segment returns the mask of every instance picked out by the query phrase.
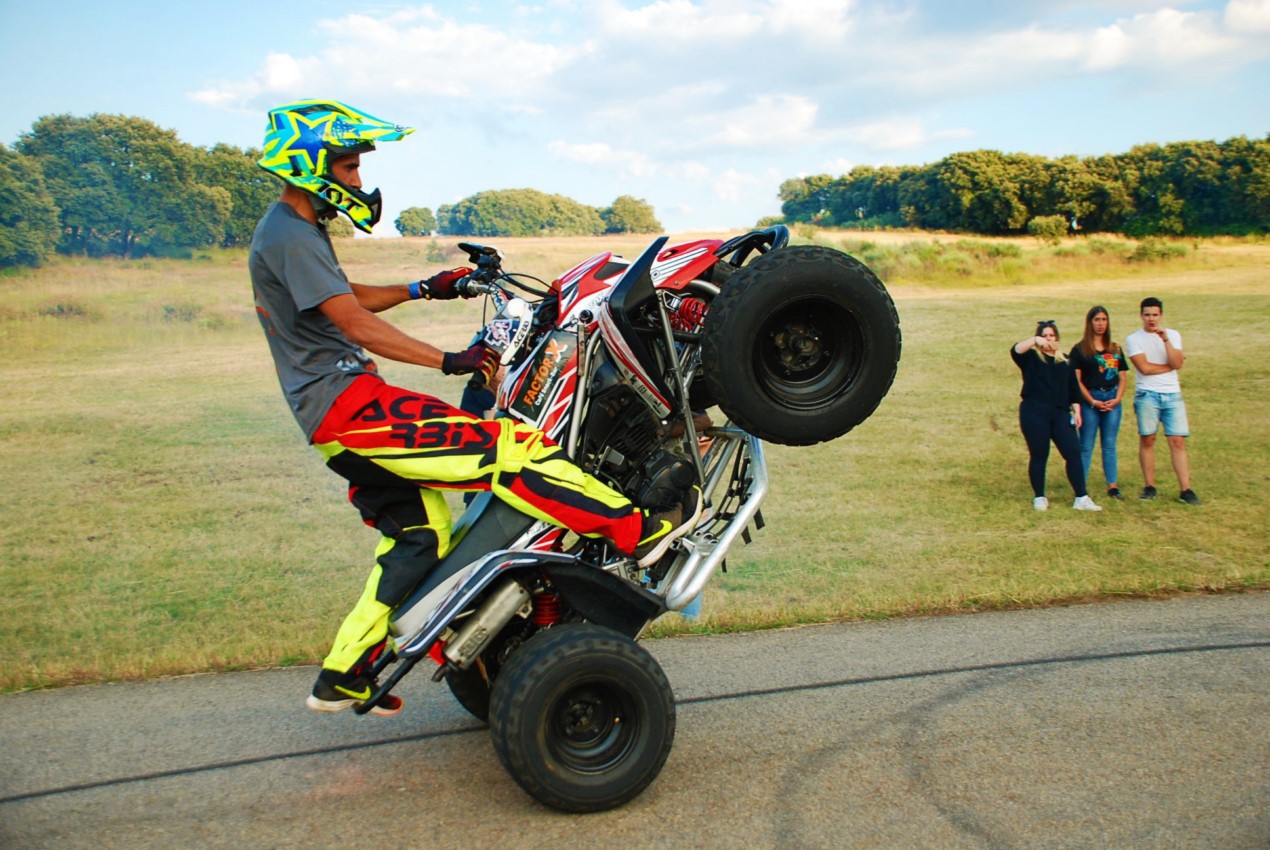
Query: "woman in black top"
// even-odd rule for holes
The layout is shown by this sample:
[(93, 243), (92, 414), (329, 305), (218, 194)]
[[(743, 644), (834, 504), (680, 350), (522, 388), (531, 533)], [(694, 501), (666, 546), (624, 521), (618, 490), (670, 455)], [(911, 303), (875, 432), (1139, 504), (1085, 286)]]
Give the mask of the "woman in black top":
[(1126, 389), (1128, 364), (1125, 354), (1111, 338), (1108, 313), (1105, 307), (1095, 305), (1087, 314), (1083, 339), (1072, 350), (1069, 356), (1081, 393), (1080, 447), (1084, 474), (1088, 478), (1095, 442), (1101, 439), (1101, 460), (1110, 498), (1123, 499), (1118, 486), (1117, 438), (1122, 416), (1121, 402)]
[(1046, 468), (1051, 440), (1065, 460), (1067, 476), (1076, 497), (1072, 506), (1076, 510), (1097, 511), (1102, 510), (1090, 498), (1087, 492), (1076, 429), (1080, 426), (1080, 394), (1074, 373), (1059, 347), (1058, 329), (1053, 321), (1038, 322), (1035, 336), (1021, 341), (1012, 347), (1011, 356), (1022, 372), (1023, 380), (1019, 418), (1020, 426), (1030, 453), (1029, 476), (1034, 493), (1033, 507), (1037, 510), (1046, 510), (1049, 504), (1045, 494)]

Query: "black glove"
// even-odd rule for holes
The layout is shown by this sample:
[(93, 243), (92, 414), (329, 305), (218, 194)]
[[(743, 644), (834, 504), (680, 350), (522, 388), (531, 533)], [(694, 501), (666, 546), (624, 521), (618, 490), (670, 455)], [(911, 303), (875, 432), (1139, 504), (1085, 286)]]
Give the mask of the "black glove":
[(498, 368), (498, 355), (482, 343), (478, 343), (461, 352), (448, 352), (443, 355), (442, 370), (444, 374), (453, 375), (476, 373), (483, 373), (487, 381)]
[(440, 272), (430, 278), (413, 283), (409, 285), (411, 299), (446, 300), (457, 298), (460, 294), (455, 285), (472, 273), (472, 269), (463, 267), (453, 269)]

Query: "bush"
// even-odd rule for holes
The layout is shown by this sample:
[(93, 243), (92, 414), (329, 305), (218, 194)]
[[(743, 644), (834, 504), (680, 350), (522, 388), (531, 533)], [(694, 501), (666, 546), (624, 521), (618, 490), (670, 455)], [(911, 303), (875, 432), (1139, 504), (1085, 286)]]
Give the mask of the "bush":
[(162, 321), (170, 323), (191, 323), (198, 319), (202, 311), (202, 307), (196, 304), (187, 303), (179, 304), (165, 304), (162, 308)]
[(1060, 215), (1051, 215), (1049, 216), (1038, 216), (1031, 219), (1027, 224), (1027, 230), (1029, 234), (1044, 242), (1051, 244), (1058, 244), (1067, 232), (1068, 226), (1067, 219)]
[(1145, 262), (1162, 261), (1184, 256), (1188, 253), (1188, 248), (1182, 244), (1167, 242), (1161, 239), (1150, 238), (1142, 241), (1127, 258), (1131, 261), (1138, 262)]
[(432, 238), (427, 245), (425, 253), (425, 258), (428, 263), (447, 263), (451, 258), (445, 247)]
[(63, 301), (44, 305), (36, 311), (39, 316), (57, 319), (73, 319), (96, 320), (100, 318), (99, 314), (94, 310), (82, 304), (71, 301)]

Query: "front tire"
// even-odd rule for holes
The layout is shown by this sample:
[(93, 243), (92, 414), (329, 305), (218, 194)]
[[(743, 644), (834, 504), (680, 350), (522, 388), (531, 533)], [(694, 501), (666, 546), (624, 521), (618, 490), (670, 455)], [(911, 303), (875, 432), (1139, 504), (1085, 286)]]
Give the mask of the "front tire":
[(893, 383), (901, 349), (900, 320), (886, 288), (866, 266), (840, 251), (817, 246), (795, 246), (772, 251), (744, 267), (728, 281), (707, 314), (701, 347), (706, 387), (725, 414), (747, 432), (767, 441), (787, 445), (808, 445), (840, 437), (871, 415)]
[(642, 792), (657, 776), (670, 752), (675, 730), (675, 707), (669, 682), (653, 657), (634, 641), (610, 629), (586, 623), (558, 625), (533, 637), (510, 658), (494, 682), (489, 719), (494, 749), (511, 776), (531, 796), (550, 807), (569, 812), (595, 812), (622, 805)]

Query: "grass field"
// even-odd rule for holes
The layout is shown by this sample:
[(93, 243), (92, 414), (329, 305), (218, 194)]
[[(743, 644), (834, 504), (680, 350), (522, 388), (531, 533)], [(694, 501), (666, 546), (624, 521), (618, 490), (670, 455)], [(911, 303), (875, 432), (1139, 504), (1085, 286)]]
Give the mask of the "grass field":
[[(1082, 242), (1046, 249), (1028, 240), (927, 240), (910, 234), (800, 234), (853, 250), (886, 266), (906, 340), (897, 385), (873, 418), (843, 439), (813, 448), (771, 448), (772, 493), (764, 509), (767, 525), (707, 589), (704, 619), (692, 625), (669, 616), (656, 631), (731, 630), (822, 620), (967, 610), (1268, 585), (1266, 484), (1270, 483), (1270, 245), (1235, 241), (1185, 243), (1167, 256), (1130, 257), (1134, 250), (1081, 250)], [(190, 261), (58, 261), (42, 269), (0, 276), (0, 348), (6, 361), (0, 388), (0, 589), (0, 690), (191, 672), (315, 662), (361, 589), (375, 538), (343, 501), (343, 488), (306, 444), (282, 402), (250, 301), (244, 253), (217, 253)], [(1067, 345), (1076, 342), (1085, 310), (1096, 302), (1108, 307), (1117, 340), (1136, 328), (1136, 302), (1147, 293), (1164, 298), (1168, 323), (1182, 331), (1189, 360), (1182, 376), (1194, 435), (1189, 446), (1200, 510), (1180, 505), (1162, 441), (1158, 461), (1162, 500), (1107, 502), (1096, 459), (1089, 489), (1106, 509), (1093, 515), (1072, 512), (1060, 462), (1050, 461), (1050, 512), (1033, 512), (1016, 412), (1019, 377), (1006, 348), (1032, 331), (1036, 319), (1057, 319)], [(451, 241), (357, 239), (340, 244), (344, 267), (360, 283), (402, 282), (459, 259), (428, 261)], [(627, 239), (497, 240), (510, 267), (548, 277), (610, 246), (632, 257), (647, 240)], [(405, 305), (389, 315), (401, 327), (451, 350), (467, 341), (480, 319), (478, 303)], [(382, 363), (387, 378), (455, 400), (461, 385), (434, 372)], [(1140, 485), (1133, 415), (1127, 412), (1120, 438), (1121, 486), (1132, 495)]]

